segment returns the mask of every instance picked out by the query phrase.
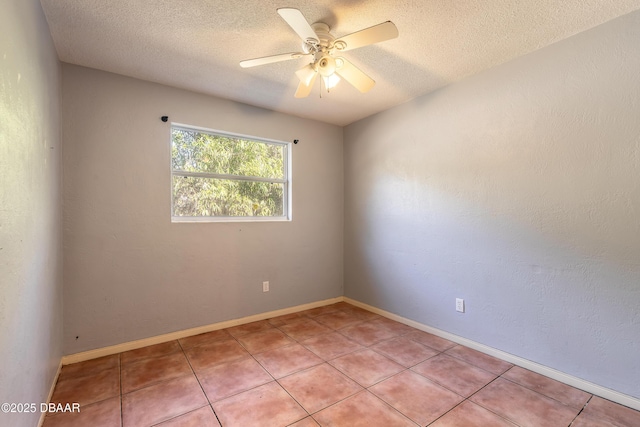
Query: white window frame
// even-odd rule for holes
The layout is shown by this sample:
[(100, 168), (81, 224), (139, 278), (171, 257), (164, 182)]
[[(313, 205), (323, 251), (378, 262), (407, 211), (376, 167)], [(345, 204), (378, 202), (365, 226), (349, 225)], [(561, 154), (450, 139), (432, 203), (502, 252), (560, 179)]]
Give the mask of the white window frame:
[[(169, 155), (171, 175), (170, 185), (171, 205), (171, 221), (180, 223), (185, 222), (279, 222), (292, 220), (292, 203), (291, 196), (292, 192), (291, 167), (291, 143), (259, 137), (222, 131), (177, 123), (171, 123), (169, 139)], [(278, 145), (283, 147), (284, 166), (283, 164), (284, 175), (282, 179), (247, 176), (183, 171), (173, 169), (172, 149), (173, 145), (172, 134), (173, 129), (205, 133), (216, 136), (248, 140), (261, 143)], [(280, 216), (202, 216), (195, 217), (181, 216), (174, 216), (173, 176), (195, 177), (260, 182), (283, 183), (283, 209), (284, 215)]]

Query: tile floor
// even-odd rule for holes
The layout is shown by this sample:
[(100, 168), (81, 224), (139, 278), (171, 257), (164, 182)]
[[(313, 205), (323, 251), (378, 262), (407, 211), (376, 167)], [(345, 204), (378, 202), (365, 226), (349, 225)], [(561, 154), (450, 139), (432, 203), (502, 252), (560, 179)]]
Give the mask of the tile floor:
[(549, 427), (640, 426), (640, 413), (460, 345), (390, 320), (345, 303), (333, 305), (198, 335), (63, 367), (51, 402), (79, 402), (81, 413), (51, 414), (45, 418), (44, 427), (67, 426), (142, 427), (146, 426), (251, 427), (274, 426), (311, 427), (323, 426), (368, 427), (435, 426), (538, 426)]

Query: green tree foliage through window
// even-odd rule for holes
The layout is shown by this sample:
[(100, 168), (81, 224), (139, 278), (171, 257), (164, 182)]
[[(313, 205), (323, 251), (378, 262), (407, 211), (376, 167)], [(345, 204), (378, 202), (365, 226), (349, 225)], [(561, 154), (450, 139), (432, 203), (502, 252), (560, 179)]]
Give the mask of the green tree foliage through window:
[(174, 217), (285, 217), (285, 202), (287, 186), (287, 145), (283, 143), (265, 142), (177, 127), (172, 127), (172, 181), (173, 200), (172, 213)]

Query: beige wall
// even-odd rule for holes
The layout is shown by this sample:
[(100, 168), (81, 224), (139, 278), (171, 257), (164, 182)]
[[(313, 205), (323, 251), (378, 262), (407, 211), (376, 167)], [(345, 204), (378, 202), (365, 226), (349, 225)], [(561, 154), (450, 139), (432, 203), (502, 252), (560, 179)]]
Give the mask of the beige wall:
[[(640, 398), (640, 131), (640, 12), (633, 13), (345, 128), (345, 292), (347, 296), (603, 386)], [(455, 312), (455, 297), (464, 298), (467, 310), (465, 314)]]
[[(346, 128), (344, 176), (342, 128), (112, 74), (64, 64), (62, 72), (64, 159), (59, 135), (60, 69), (38, 1), (9, 1), (0, 15), (0, 347), (0, 402), (44, 402), (63, 350), (62, 309), (62, 243), (64, 239), (64, 350), (67, 354), (342, 295), (344, 270), (345, 295), (636, 397), (640, 397), (639, 341), (640, 230), (637, 219), (640, 208), (640, 123), (637, 119), (640, 91), (638, 47), (640, 16), (637, 12)], [(299, 143), (293, 147), (293, 222), (176, 224), (170, 223), (169, 126), (158, 119), (164, 114), (175, 122)], [(0, 413), (0, 425), (34, 425), (39, 414), (12, 417)], [(466, 298), (467, 313), (454, 313), (454, 297)], [(261, 293), (261, 281), (271, 281), (271, 293)], [(64, 202), (64, 233), (61, 229), (61, 198)], [(61, 161), (64, 167), (64, 194), (61, 189)]]
[[(63, 70), (64, 201), (65, 353), (68, 354), (343, 295), (343, 169), (341, 128), (228, 101), (108, 73), (65, 64)], [(292, 146), (293, 218), (291, 222), (214, 223), (170, 223), (170, 122), (185, 124), (284, 141), (301, 140)], [(271, 292), (262, 293), (262, 283), (270, 280)], [(159, 121), (162, 115), (169, 115), (169, 124)]]
[[(59, 120), (60, 67), (39, 2), (35, 0), (10, 0), (2, 3), (0, 15), (0, 379), (0, 403), (45, 402), (62, 354), (62, 281), (61, 214), (61, 150)], [(0, 414), (0, 426), (33, 426), (37, 424), (40, 413), (16, 414)]]

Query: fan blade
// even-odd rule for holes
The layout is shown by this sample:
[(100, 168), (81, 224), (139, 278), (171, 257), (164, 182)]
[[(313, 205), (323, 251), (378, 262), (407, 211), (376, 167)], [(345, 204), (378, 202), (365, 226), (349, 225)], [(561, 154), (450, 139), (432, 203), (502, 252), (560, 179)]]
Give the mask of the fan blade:
[(375, 81), (362, 71), (350, 62), (344, 58), (336, 58), (336, 63), (342, 62), (342, 65), (336, 69), (336, 74), (337, 74), (348, 82), (361, 92), (364, 93), (370, 90), (375, 85)]
[(318, 73), (314, 73), (309, 83), (305, 85), (305, 82), (301, 81), (300, 82), (294, 96), (297, 98), (303, 98), (307, 97), (310, 93), (313, 87), (313, 85), (317, 77)]
[(302, 81), (305, 85), (309, 85), (311, 81), (315, 76), (317, 74), (317, 70), (310, 64), (308, 64), (308, 65), (296, 71), (296, 75), (299, 79), (301, 83)]
[[(385, 22), (345, 36), (339, 39), (334, 42), (338, 50), (342, 51), (346, 51), (377, 43), (398, 37), (399, 34), (396, 26), (390, 21)], [(344, 43), (345, 47), (341, 48), (339, 46)]]
[(252, 59), (240, 61), (240, 67), (245, 68), (252, 67), (272, 63), (279, 62), (293, 59), (297, 59), (309, 55), (301, 52), (291, 52), (293, 53), (288, 53), (270, 56)]
[(306, 19), (298, 9), (292, 8), (280, 8), (276, 11), (287, 23), (302, 39), (304, 42), (310, 39), (320, 42), (315, 32)]

